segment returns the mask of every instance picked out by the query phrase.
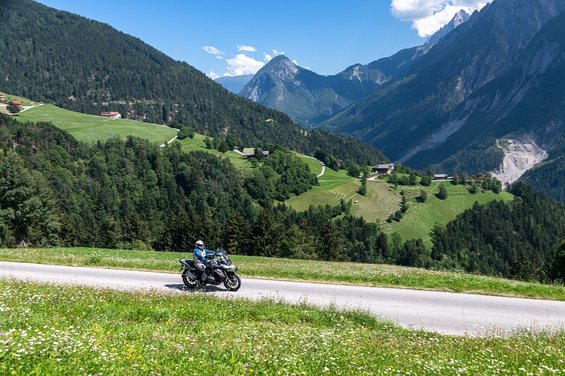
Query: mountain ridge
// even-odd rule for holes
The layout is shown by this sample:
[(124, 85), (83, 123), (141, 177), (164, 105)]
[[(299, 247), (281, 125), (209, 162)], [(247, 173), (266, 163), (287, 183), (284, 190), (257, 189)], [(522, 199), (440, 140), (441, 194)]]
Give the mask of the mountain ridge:
[(256, 73), (252, 80), (241, 90), (240, 95), (249, 99), (285, 113), (298, 123), (305, 127), (309, 127), (313, 124), (356, 102), (366, 95), (374, 90), (387, 80), (386, 76), (381, 72), (360, 64), (352, 65), (342, 72), (331, 76), (323, 76), (295, 64), (285, 56), (281, 55), (274, 58)]
[(234, 94), (238, 94), (245, 85), (252, 79), (254, 75), (252, 73), (251, 75), (231, 76), (225, 76), (216, 78), (214, 81), (221, 85), (226, 89)]
[[(441, 162), (456, 152), (475, 142), (485, 130), (471, 129), (466, 124), (477, 105), (478, 97), (473, 95), (496, 79), (504, 76), (519, 59), (520, 54), (534, 38), (544, 24), (557, 15), (565, 6), (549, 0), (536, 0), (534, 5), (520, 0), (510, 1), (496, 1), (485, 7), (481, 12), (477, 12), (466, 22), (444, 37), (426, 54), (421, 57), (408, 72), (398, 79), (389, 83), (363, 100), (322, 123), (322, 128), (352, 135), (365, 139), (374, 145), (380, 146), (389, 157), (419, 167)], [(527, 17), (528, 21), (521, 25), (519, 38), (511, 31), (518, 26), (510, 21)], [(454, 135), (461, 139), (457, 148), (455, 143), (445, 144), (453, 139)], [(490, 103), (504, 113), (500, 105), (500, 98)], [(467, 140), (464, 146), (461, 137), (466, 133)], [(488, 143), (494, 146), (494, 138)]]
[(120, 32), (108, 25), (66, 12), (56, 10), (29, 0), (5, 0), (0, 3), (0, 71), (2, 75), (2, 91), (57, 105), (70, 110), (97, 115), (104, 111), (119, 111), (123, 117), (163, 124), (179, 123), (209, 136), (230, 135), (247, 145), (262, 143), (276, 143), (300, 152), (314, 154), (317, 149), (323, 149), (344, 161), (352, 158), (364, 163), (384, 159), (380, 153), (367, 145), (325, 132), (306, 132), (295, 124), (287, 115), (264, 107), (229, 92), (187, 63), (176, 61), (135, 37)]

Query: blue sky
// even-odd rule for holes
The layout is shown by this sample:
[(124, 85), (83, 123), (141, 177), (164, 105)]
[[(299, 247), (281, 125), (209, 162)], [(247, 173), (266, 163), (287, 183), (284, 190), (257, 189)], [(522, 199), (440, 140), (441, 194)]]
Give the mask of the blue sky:
[(379, 58), (391, 55), (401, 49), (422, 44), (426, 36), (451, 19), (452, 15), (459, 9), (473, 10), (483, 6), (488, 0), (288, 0), (282, 1), (234, 0), (165, 0), (155, 1), (139, 0), (135, 1), (107, 0), (38, 0), (43, 4), (109, 24), (119, 30), (137, 37), (177, 60), (185, 61), (203, 72), (213, 76), (234, 75), (253, 73), (275, 55), (283, 53), (300, 65), (321, 74), (336, 74), (354, 63), (368, 63)]

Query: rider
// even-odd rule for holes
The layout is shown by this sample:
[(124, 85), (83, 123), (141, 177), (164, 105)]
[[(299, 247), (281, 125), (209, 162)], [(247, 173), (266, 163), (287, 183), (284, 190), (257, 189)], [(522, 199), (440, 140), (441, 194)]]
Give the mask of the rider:
[(212, 274), (213, 270), (212, 260), (206, 256), (209, 256), (215, 254), (215, 252), (211, 250), (206, 249), (205, 244), (201, 239), (195, 242), (195, 247), (193, 255), (196, 268), (202, 272), (201, 281), (205, 283), (207, 276)]

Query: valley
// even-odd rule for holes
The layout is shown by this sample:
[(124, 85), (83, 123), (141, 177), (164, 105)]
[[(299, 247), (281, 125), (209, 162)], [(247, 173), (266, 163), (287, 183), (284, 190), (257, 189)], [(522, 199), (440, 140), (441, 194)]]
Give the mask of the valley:
[[(376, 147), (392, 160), (419, 169), (431, 168), (438, 171), (477, 173), (490, 170), (506, 184), (516, 181), (528, 170), (532, 170), (528, 181), (540, 189), (549, 186), (533, 167), (544, 158), (539, 152), (528, 161), (511, 161), (513, 152), (504, 153), (497, 145), (497, 139), (523, 140), (542, 148), (552, 156), (562, 149), (563, 120), (562, 93), (556, 88), (563, 86), (564, 17), (565, 9), (563, 3), (543, 0), (515, 1), (500, 0), (488, 5), (478, 14), (459, 13), (423, 45), (407, 49), (367, 64), (356, 64), (333, 76), (322, 76), (302, 68), (285, 58), (274, 59), (259, 71), (239, 94), (266, 106), (284, 112), (305, 127), (328, 130), (363, 140)], [(559, 200), (564, 196), (556, 181), (546, 193)], [(345, 87), (349, 97), (345, 98), (338, 93)], [(561, 163), (553, 163), (553, 168), (561, 169)], [(525, 20), (517, 26), (516, 19)]]
[[(480, 192), (472, 196), (465, 187), (448, 185), (449, 199), (444, 201), (433, 197), (440, 183), (436, 182), (429, 187), (402, 187), (396, 188), (382, 180), (373, 178), (368, 181), (368, 191), (366, 195), (359, 195), (360, 180), (350, 176), (343, 170), (325, 169), (324, 175), (318, 178), (318, 184), (305, 193), (288, 199), (284, 203), (300, 212), (305, 211), (311, 206), (323, 205), (338, 206), (342, 200), (351, 203), (351, 214), (362, 218), (368, 222), (381, 224), (385, 232), (390, 235), (397, 233), (403, 240), (416, 239), (424, 239), (426, 246), (431, 246), (430, 233), (435, 225), (445, 225), (465, 210), (471, 208), (475, 201), (483, 204), (493, 200), (511, 201), (513, 196), (505, 192), (498, 195), (491, 192)], [(160, 125), (126, 119), (112, 119), (65, 110), (49, 104), (39, 106), (24, 98), (20, 99), (30, 104), (30, 109), (14, 117), (21, 122), (49, 122), (69, 133), (79, 141), (89, 142), (100, 141), (115, 137), (124, 138), (131, 136), (143, 138), (160, 145), (176, 135), (178, 130)], [(175, 141), (179, 143), (185, 152), (202, 151), (220, 158), (227, 158), (238, 170), (251, 172), (254, 166), (249, 159), (245, 159), (236, 151), (221, 152), (215, 149), (207, 147), (204, 141), (207, 136), (195, 132), (194, 137)], [(386, 223), (387, 218), (397, 211), (400, 205), (402, 190), (406, 193), (411, 204), (406, 216), (399, 222)], [(317, 175), (322, 171), (320, 161), (304, 155), (297, 155), (308, 165), (311, 171)], [(425, 203), (418, 203), (416, 199), (423, 188), (431, 198)]]
[[(209, 2), (137, 3), (43, 0), (0, 0), (0, 357), (0, 374), (161, 375), (193, 374), (300, 375), (538, 375), (563, 373), (565, 278), (565, 51), (565, 3), (558, 0), (387, 1), (350, 3), (268, 2), (219, 7)], [(190, 274), (179, 276), (179, 259), (197, 257), (204, 248), (226, 250), (237, 269), (220, 255), (217, 267), (242, 276), (242, 288), (233, 293)]]

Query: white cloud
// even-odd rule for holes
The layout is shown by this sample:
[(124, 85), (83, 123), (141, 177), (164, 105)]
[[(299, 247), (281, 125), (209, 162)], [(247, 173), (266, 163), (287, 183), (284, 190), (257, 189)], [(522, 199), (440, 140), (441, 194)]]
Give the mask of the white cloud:
[(210, 71), (207, 75), (210, 79), (214, 80), (220, 77), (220, 75), (213, 71)]
[(227, 66), (227, 73), (223, 74), (226, 76), (238, 76), (243, 75), (254, 74), (260, 69), (264, 66), (264, 62), (255, 59), (244, 54), (238, 54), (234, 57), (226, 60)]
[(458, 11), (463, 10), (469, 13), (480, 9), (493, 0), (391, 0), (391, 11), (397, 18), (407, 21), (412, 21), (412, 26), (418, 33), (422, 37), (432, 35), (451, 20)]
[(202, 49), (209, 54), (216, 56), (218, 58), (223, 59), (222, 55), (225, 54), (217, 48), (212, 46), (203, 46), (203, 48)]
[(271, 53), (264, 53), (264, 57), (263, 60), (264, 62), (268, 62), (274, 58), (275, 57), (281, 55), (285, 55), (285, 52), (280, 50), (274, 49), (273, 50), (272, 48)]
[(257, 50), (255, 47), (248, 45), (239, 45), (238, 43), (237, 48), (239, 52), (257, 52)]

